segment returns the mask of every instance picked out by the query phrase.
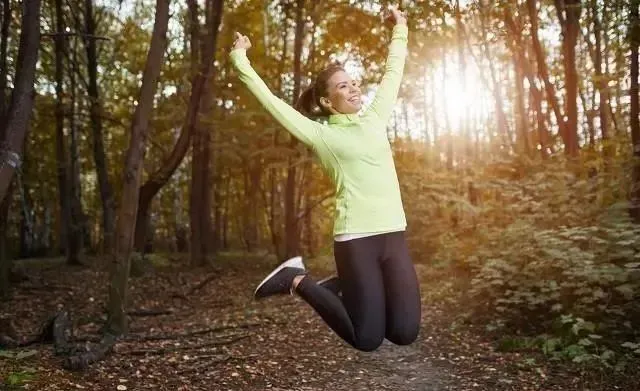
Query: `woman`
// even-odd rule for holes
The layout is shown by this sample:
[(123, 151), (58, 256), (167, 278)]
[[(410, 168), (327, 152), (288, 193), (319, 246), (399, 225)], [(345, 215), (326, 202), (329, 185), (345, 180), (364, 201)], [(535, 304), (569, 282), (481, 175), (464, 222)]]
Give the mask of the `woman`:
[[(306, 301), (340, 337), (355, 348), (364, 351), (376, 350), (385, 338), (396, 344), (408, 345), (417, 338), (421, 314), (419, 284), (404, 238), (406, 222), (391, 149), (386, 134), (386, 127), (396, 100), (402, 77), (406, 54), (408, 30), (404, 14), (392, 7), (390, 18), (395, 23), (384, 75), (373, 102), (360, 117), (357, 113), (362, 109), (361, 92), (357, 84), (341, 67), (331, 66), (318, 74), (314, 83), (300, 96), (295, 109), (273, 95), (251, 66), (245, 51), (252, 46), (248, 38), (238, 33), (230, 56), (241, 80), (271, 114), (294, 136), (314, 151), (326, 173), (333, 179), (336, 187), (336, 215), (334, 225), (334, 250), (338, 279), (319, 285), (307, 275), (301, 257), (295, 257), (281, 264), (259, 284), (255, 292), (257, 299), (277, 294), (296, 293)], [(318, 115), (328, 117), (328, 124), (322, 124), (309, 118)], [(341, 296), (330, 286), (338, 284)]]

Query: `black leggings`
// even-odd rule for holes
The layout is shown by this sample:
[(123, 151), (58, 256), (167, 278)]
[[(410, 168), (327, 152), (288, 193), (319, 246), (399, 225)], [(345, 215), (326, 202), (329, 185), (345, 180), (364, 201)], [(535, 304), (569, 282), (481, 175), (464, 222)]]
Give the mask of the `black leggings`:
[(398, 345), (410, 344), (417, 338), (421, 316), (421, 308), (419, 287), (415, 271), (408, 252), (403, 232), (394, 232), (334, 243), (335, 260), (342, 293), (341, 299), (332, 292), (318, 285), (307, 276), (298, 284), (296, 291), (322, 318), (338, 335), (355, 348), (364, 351), (372, 351), (380, 346), (384, 338)]

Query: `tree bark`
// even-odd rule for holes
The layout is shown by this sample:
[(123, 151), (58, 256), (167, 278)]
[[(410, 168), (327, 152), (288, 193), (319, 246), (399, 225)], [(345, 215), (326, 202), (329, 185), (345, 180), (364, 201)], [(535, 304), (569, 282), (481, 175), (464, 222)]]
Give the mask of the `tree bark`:
[(640, 0), (630, 0), (629, 18), (630, 52), (631, 57), (630, 66), (630, 119), (629, 117), (631, 131), (634, 163), (633, 170), (631, 196), (631, 208), (630, 213), (635, 223), (640, 224), (640, 113), (639, 90), (639, 64), (638, 60), (640, 41), (640, 23), (639, 12)]
[[(300, 248), (300, 232), (297, 218), (296, 187), (296, 183), (297, 167), (295, 161), (299, 157), (297, 152), (288, 161), (287, 177), (285, 191), (285, 258), (290, 258), (299, 254)], [(302, 46), (305, 30), (304, 10), (305, 4), (305, 0), (296, 0), (295, 15), (294, 59), (293, 88), (293, 100), (295, 101), (300, 94), (301, 76), (301, 66)], [(292, 135), (289, 147), (295, 151), (298, 142)]]
[(55, 48), (55, 69), (56, 91), (56, 151), (58, 170), (58, 179), (61, 225), (60, 244), (63, 246), (68, 265), (75, 265), (80, 264), (79, 253), (79, 247), (80, 239), (78, 230), (74, 228), (74, 223), (71, 211), (71, 207), (72, 199), (75, 195), (70, 192), (70, 180), (69, 159), (66, 146), (66, 138), (64, 133), (65, 117), (64, 90), (64, 70), (65, 42), (66, 38), (62, 34), (65, 30), (62, 0), (55, 0), (56, 25)]
[[(602, 24), (599, 16), (597, 0), (592, 0), (593, 32), (595, 39), (595, 48), (594, 63), (596, 78), (595, 85), (598, 91), (599, 101), (598, 105), (599, 109), (599, 118), (602, 141), (604, 145), (603, 151), (605, 162), (608, 163), (611, 158), (615, 153), (613, 144), (611, 144), (608, 123), (608, 111), (610, 110), (608, 92), (608, 88), (606, 78), (607, 76), (603, 74), (602, 45)], [(603, 4), (603, 15), (607, 12), (606, 7), (606, 0)]]
[[(91, 246), (89, 234), (81, 202), (81, 190), (78, 139), (78, 127), (76, 119), (77, 105), (77, 91), (76, 74), (73, 69), (69, 67), (70, 97), (69, 124), (70, 153), (68, 177), (69, 182), (70, 212), (71, 223), (70, 228), (72, 232), (72, 252), (76, 251), (80, 253), (85, 245), (89, 247)], [(76, 42), (74, 39), (72, 60), (75, 65), (77, 61)]]
[(548, 103), (553, 111), (559, 128), (559, 132), (565, 144), (565, 149), (567, 152), (570, 150), (569, 143), (565, 129), (566, 125), (562, 111), (555, 92), (555, 87), (550, 81), (548, 68), (546, 62), (546, 56), (544, 50), (538, 36), (538, 23), (537, 0), (527, 0), (527, 7), (530, 18), (531, 26), (531, 35), (535, 57), (537, 62), (539, 76), (543, 81)]
[(8, 215), (12, 191), (14, 186), (10, 185), (7, 195), (4, 200), (0, 200), (0, 299), (5, 299), (9, 298), (10, 292), (10, 275), (12, 268), (12, 261), (9, 257), (7, 245), (8, 227), (9, 229), (8, 220)]
[[(173, 150), (157, 171), (153, 173), (141, 188), (136, 229), (135, 248), (142, 252), (148, 230), (148, 217), (152, 200), (160, 190), (168, 181), (182, 162), (191, 144), (206, 87), (207, 77), (212, 78), (216, 75), (212, 65), (217, 46), (218, 30), (221, 19), (221, 12), (217, 12), (220, 16), (215, 18), (210, 37), (204, 43), (203, 58), (199, 60), (197, 43), (199, 39), (197, 17), (197, 5), (194, 0), (189, 0), (189, 8), (191, 14), (190, 23), (192, 52), (192, 64), (194, 71), (192, 75), (192, 88), (184, 124)], [(224, 0), (218, 0), (220, 11)]]
[(493, 56), (486, 38), (487, 33), (486, 22), (487, 16), (484, 11), (486, 6), (483, 0), (480, 1), (481, 13), (480, 20), (481, 24), (483, 45), (482, 43), (482, 48), (489, 65), (489, 73), (491, 77), (492, 94), (494, 97), (494, 106), (499, 132), (501, 139), (500, 143), (508, 145), (511, 143), (509, 126), (503, 105), (504, 101), (500, 82), (496, 76), (496, 73)]
[(560, 18), (560, 22), (562, 27), (563, 45), (563, 57), (566, 95), (565, 98), (566, 113), (567, 119), (565, 125), (565, 146), (567, 154), (573, 157), (577, 156), (579, 149), (578, 134), (577, 130), (578, 126), (578, 114), (577, 110), (578, 90), (578, 78), (576, 66), (576, 45), (580, 27), (579, 22), (581, 11), (581, 0), (556, 0), (555, 2), (558, 13), (565, 13), (564, 19)]
[[(456, 0), (455, 5), (455, 16), (456, 24), (458, 53), (459, 79), (461, 83), (462, 96), (467, 96), (467, 68), (465, 52), (465, 42), (462, 18), (460, 7), (460, 1)], [(460, 159), (462, 161), (471, 157), (471, 153), (469, 131), (469, 114), (467, 110), (463, 110), (460, 116), (460, 131), (464, 144), (464, 152)]]
[(24, 141), (32, 111), (33, 103), (35, 74), (38, 55), (40, 35), (40, 0), (25, 0), (22, 4), (22, 24), (14, 85), (11, 102), (4, 131), (0, 131), (3, 137), (0, 141), (0, 202), (4, 199), (15, 171), (20, 165)]
[(207, 257), (211, 252), (216, 250), (210, 241), (214, 231), (211, 215), (212, 179), (211, 171), (212, 159), (212, 124), (208, 121), (212, 116), (214, 108), (214, 102), (213, 79), (215, 75), (213, 67), (204, 64), (213, 61), (215, 56), (217, 33), (223, 10), (223, 0), (208, 0), (205, 9), (205, 18), (208, 32), (201, 44), (203, 70), (207, 70), (203, 75), (203, 89), (200, 104), (199, 116), (196, 120), (193, 138), (192, 185), (190, 199), (191, 243), (191, 261), (193, 265), (203, 266), (207, 261)]
[(526, 55), (525, 43), (523, 42), (521, 31), (517, 27), (509, 9), (505, 6), (504, 15), (505, 25), (512, 36), (513, 40), (508, 40), (507, 43), (511, 51), (517, 59), (518, 65), (529, 83), (530, 101), (536, 114), (536, 119), (541, 157), (545, 160), (548, 156), (548, 131), (544, 114), (542, 110), (542, 103), (543, 97), (542, 93), (537, 87), (532, 65)]
[(101, 105), (99, 89), (97, 78), (97, 52), (95, 35), (96, 31), (96, 26), (93, 8), (93, 0), (85, 0), (85, 36), (84, 40), (87, 59), (88, 81), (87, 92), (89, 96), (90, 108), (90, 121), (92, 129), (93, 153), (102, 203), (103, 235), (103, 250), (106, 254), (112, 251), (115, 231), (115, 204), (113, 188), (108, 173), (108, 163), (105, 150), (101, 111)]
[[(9, 29), (12, 17), (12, 12), (10, 4), (10, 0), (2, 0), (2, 18), (0, 32), (0, 124), (5, 124), (5, 118), (8, 102), (6, 91), (8, 71), (7, 67), (8, 47)], [(2, 130), (2, 126), (0, 125), (0, 140), (3, 139)]]
[(115, 249), (111, 263), (107, 329), (116, 336), (127, 332), (126, 308), (128, 304), (128, 280), (130, 272), (130, 257), (133, 246), (133, 237), (136, 219), (140, 186), (149, 121), (153, 108), (157, 82), (161, 71), (166, 44), (169, 15), (169, 0), (157, 0), (153, 32), (143, 75), (138, 104), (135, 110), (132, 123), (130, 144), (126, 154), (121, 202), (117, 222), (117, 235), (115, 241)]

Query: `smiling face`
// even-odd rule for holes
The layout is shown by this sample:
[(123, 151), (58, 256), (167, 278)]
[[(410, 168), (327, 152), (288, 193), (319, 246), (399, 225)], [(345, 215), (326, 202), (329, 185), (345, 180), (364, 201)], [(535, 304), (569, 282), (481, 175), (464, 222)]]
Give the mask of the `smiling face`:
[(327, 80), (326, 90), (328, 96), (320, 98), (320, 104), (327, 110), (334, 114), (353, 114), (358, 112), (362, 106), (362, 102), (361, 91), (359, 87), (359, 83), (351, 78), (344, 70), (338, 70)]

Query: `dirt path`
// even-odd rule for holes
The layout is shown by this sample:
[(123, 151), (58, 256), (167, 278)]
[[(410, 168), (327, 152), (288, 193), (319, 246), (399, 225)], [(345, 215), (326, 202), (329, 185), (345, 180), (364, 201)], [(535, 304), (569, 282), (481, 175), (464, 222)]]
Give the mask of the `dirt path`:
[[(119, 342), (111, 356), (82, 372), (72, 372), (61, 369), (61, 358), (53, 356), (51, 345), (32, 346), (29, 357), (19, 360), (0, 356), (0, 384), (11, 379), (18, 384), (0, 389), (29, 390), (260, 390), (357, 391), (396, 390), (400, 391), (481, 390), (631, 390), (640, 388), (629, 388), (584, 372), (551, 365), (535, 356), (496, 352), (489, 338), (469, 325), (461, 325), (456, 316), (461, 310), (455, 300), (443, 301), (430, 293), (435, 289), (433, 283), (424, 286), (422, 329), (418, 341), (410, 346), (396, 346), (386, 341), (377, 352), (366, 353), (355, 351), (337, 338), (300, 298), (283, 297), (256, 302), (251, 299), (253, 285), (264, 273), (264, 266), (252, 269), (236, 267), (197, 270), (188, 273), (166, 270), (132, 279), (133, 307), (137, 309), (163, 309), (171, 313), (158, 316), (132, 317), (129, 340)], [(20, 333), (35, 333), (45, 317), (62, 308), (73, 314), (76, 336), (97, 336), (104, 317), (107, 277), (103, 272), (58, 266), (30, 271), (31, 279), (14, 289), (12, 302), (0, 303), (0, 317), (11, 317)]]

